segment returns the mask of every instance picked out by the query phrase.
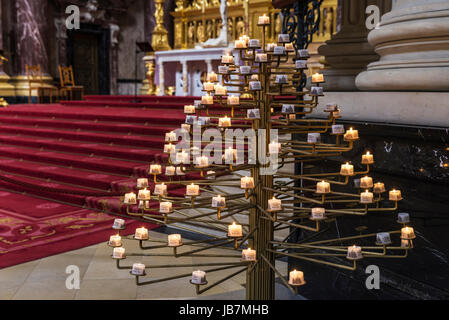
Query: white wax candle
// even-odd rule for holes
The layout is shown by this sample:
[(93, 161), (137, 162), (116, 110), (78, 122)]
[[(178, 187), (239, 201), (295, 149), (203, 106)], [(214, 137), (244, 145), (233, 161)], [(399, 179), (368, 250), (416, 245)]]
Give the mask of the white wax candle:
[(150, 190), (149, 190), (145, 188), (146, 189), (139, 190), (138, 195), (138, 199), (141, 200), (149, 200), (151, 199), (151, 195)]
[(348, 247), (347, 258), (353, 260), (355, 259), (359, 259), (363, 257), (361, 247), (355, 245), (353, 246)]
[(109, 245), (112, 246), (117, 247), (121, 246), (121, 236), (119, 235), (112, 235), (111, 237), (110, 235)]
[(388, 245), (386, 244), (391, 244), (391, 238), (389, 233), (387, 232), (376, 233), (376, 242), (379, 244)]
[(276, 75), (276, 80), (274, 81), (278, 84), (287, 84), (288, 82), (288, 76), (286, 75)]
[(136, 187), (139, 189), (143, 188), (147, 188), (149, 186), (148, 181), (148, 179), (146, 178), (139, 178), (137, 179), (137, 183)]
[(242, 260), (247, 261), (256, 261), (256, 250), (251, 250), (253, 249), (250, 248), (242, 250)]
[(228, 236), (231, 237), (243, 237), (242, 225), (239, 225), (234, 222), (233, 223), (233, 224), (228, 226)]
[(169, 144), (165, 144), (164, 147), (164, 153), (171, 153), (175, 151), (176, 149), (175, 145), (174, 145), (170, 143)]
[(252, 90), (256, 91), (257, 90), (261, 90), (261, 82), (259, 81), (250, 81), (249, 84), (249, 89)]
[(296, 69), (307, 69), (307, 61), (303, 60), (296, 60), (295, 65)]
[(201, 168), (205, 168), (209, 166), (209, 158), (206, 156), (200, 156), (202, 157), (197, 157), (196, 160), (197, 167)]
[(241, 180), (241, 188), (244, 189), (253, 189), (255, 187), (254, 182), (254, 178), (252, 177), (242, 177)]
[(321, 139), (321, 137), (320, 133), (308, 133), (307, 142), (313, 144), (320, 143)]
[(225, 150), (225, 152), (224, 159), (227, 164), (233, 163), (236, 158), (237, 154), (237, 150), (232, 148), (233, 147), (229, 147), (229, 148)]
[(228, 66), (219, 66), (218, 68), (218, 72), (221, 74), (228, 74), (229, 70)]
[(182, 245), (182, 236), (179, 234), (170, 234), (172, 235), (168, 235), (168, 246), (171, 247), (176, 247)]
[(373, 164), (374, 162), (373, 156), (368, 150), (367, 153), (363, 155), (362, 156), (362, 164)]
[(231, 95), (227, 97), (227, 104), (230, 105), (239, 105), (240, 101), (239, 100), (239, 96), (233, 95)]
[(341, 165), (340, 175), (345, 176), (350, 176), (354, 175), (354, 166), (348, 163)]
[(345, 130), (344, 125), (332, 125), (332, 133), (335, 134), (344, 134), (345, 132)]
[(281, 112), (285, 114), (291, 114), (295, 112), (295, 106), (291, 104), (283, 104), (282, 107)]
[(251, 66), (240, 66), (239, 68), (240, 74), (250, 74), (251, 72)]
[(311, 219), (317, 220), (324, 219), (325, 217), (325, 208), (319, 207), (313, 207), (311, 213)]
[(212, 105), (213, 103), (213, 97), (209, 95), (204, 95), (206, 96), (202, 96), (201, 99), (202, 104), (208, 105)]
[(185, 171), (184, 173), (183, 170), (180, 168), (182, 167), (176, 167), (176, 175), (182, 176), (185, 175)]
[(217, 196), (212, 198), (212, 202), (211, 206), (214, 208), (225, 208), (226, 206), (226, 198), (219, 195)]
[(290, 38), (289, 34), (279, 34), (278, 37), (278, 42), (283, 43), (285, 43), (290, 42)]
[(189, 154), (187, 152), (183, 151), (182, 152), (178, 152), (176, 155), (176, 162), (179, 163), (187, 164), (189, 161)]
[(175, 175), (176, 168), (173, 166), (167, 166), (165, 169), (165, 175), (167, 176), (171, 176)]
[(156, 184), (155, 186), (154, 193), (155, 195), (166, 196), (168, 193), (167, 184), (166, 186), (163, 182), (162, 184)]
[(366, 190), (366, 191), (361, 193), (360, 198), (360, 203), (364, 204), (368, 204), (373, 202), (373, 197), (374, 197), (373, 193)]
[(112, 253), (113, 258), (118, 259), (123, 259), (125, 256), (125, 248), (121, 247), (117, 247), (113, 249), (113, 255)]
[(302, 285), (305, 283), (304, 278), (304, 273), (301, 271), (294, 270), (289, 273), (289, 284), (295, 286)]
[(380, 182), (378, 182), (374, 184), (373, 188), (373, 192), (376, 193), (382, 193), (386, 191), (384, 183)]
[(286, 51), (291, 52), (295, 50), (293, 44), (291, 43), (286, 43), (285, 46)]
[(148, 238), (148, 229), (144, 228), (146, 227), (140, 227), (142, 228), (137, 228), (135, 232), (135, 239), (142, 240), (147, 240)]
[(322, 74), (316, 73), (312, 75), (312, 82), (315, 83), (319, 83), (324, 82), (324, 75)]
[(325, 105), (327, 106), (326, 107), (325, 110), (328, 111), (332, 112), (337, 110), (338, 109), (338, 105), (335, 103), (329, 103)]
[(186, 188), (186, 195), (189, 196), (198, 196), (199, 194), (199, 185), (196, 185), (192, 183), (191, 185), (187, 185)]
[(373, 187), (373, 179), (371, 177), (367, 176), (360, 178), (360, 188), (363, 189), (368, 189)]
[(242, 40), (235, 40), (235, 48), (239, 49), (243, 49), (247, 47), (246, 44), (246, 42)]
[(212, 82), (217, 82), (218, 80), (218, 76), (215, 72), (211, 72), (207, 74), (207, 81)]
[(125, 227), (125, 220), (121, 219), (115, 219), (113, 224), (113, 228), (116, 229), (121, 229)]
[(226, 64), (233, 63), (234, 57), (228, 54), (226, 54), (222, 56), (222, 58), (221, 62)]
[(284, 55), (285, 53), (285, 47), (283, 46), (275, 46), (273, 50), (273, 54), (276, 55)]
[(124, 197), (124, 203), (127, 204), (133, 205), (137, 203), (137, 198), (135, 193), (131, 192), (130, 193), (126, 193)]
[(152, 164), (154, 165), (150, 165), (150, 174), (157, 175), (161, 174), (162, 172), (162, 170), (161, 165), (157, 164)]
[(279, 153), (281, 149), (281, 143), (277, 143), (276, 141), (272, 141), (269, 145), (269, 151), (270, 155), (276, 154), (280, 154)]
[(143, 275), (145, 272), (145, 265), (141, 263), (134, 263), (132, 267), (132, 271), (131, 273), (135, 275)]
[(301, 58), (308, 58), (309, 56), (309, 54), (308, 49), (300, 49), (299, 51), (298, 49), (298, 53), (297, 56)]
[(160, 213), (171, 213), (173, 209), (172, 208), (172, 203), (170, 202), (160, 202), (160, 207), (159, 209)]
[(214, 89), (214, 84), (211, 82), (205, 82), (203, 85), (203, 89), (206, 91), (213, 91)]
[(270, 52), (274, 51), (274, 49), (276, 46), (276, 44), (274, 43), (268, 43), (266, 46), (266, 51)]
[(330, 193), (330, 183), (325, 181), (322, 181), (317, 183), (317, 188), (316, 193), (321, 194)]
[(401, 239), (403, 239), (410, 240), (415, 238), (416, 237), (414, 231), (415, 230), (411, 227), (405, 227), (401, 229)]
[(259, 48), (260, 46), (260, 40), (258, 39), (250, 39), (249, 42), (249, 47), (252, 48)]
[(191, 282), (194, 284), (202, 284), (206, 282), (206, 272), (199, 270), (195, 271), (194, 270), (192, 274), (192, 278)]
[(215, 95), (226, 95), (227, 93), (227, 88), (219, 84), (218, 84), (214, 86)]
[(396, 220), (400, 223), (409, 223), (410, 221), (410, 215), (408, 213), (404, 213), (404, 212), (402, 213), (398, 213), (398, 220)]
[(389, 192), (389, 200), (393, 201), (397, 201), (402, 200), (401, 191), (399, 190), (394, 189)]
[(165, 136), (165, 141), (170, 142), (177, 141), (177, 136), (175, 132), (173, 131), (166, 133)]
[(277, 200), (274, 196), (272, 199), (268, 200), (268, 209), (271, 211), (281, 211), (282, 209), (282, 200), (278, 199)]

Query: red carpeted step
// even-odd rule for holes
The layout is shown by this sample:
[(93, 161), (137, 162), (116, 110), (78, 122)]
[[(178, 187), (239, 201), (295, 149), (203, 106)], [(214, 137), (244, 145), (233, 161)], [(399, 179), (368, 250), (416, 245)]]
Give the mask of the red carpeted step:
[(90, 142), (111, 143), (121, 145), (128, 145), (152, 148), (163, 148), (164, 144), (164, 136), (157, 137), (157, 136), (126, 135), (120, 134), (105, 133), (82, 131), (77, 131), (58, 129), (36, 128), (30, 128), (18, 126), (6, 125), (1, 125), (2, 132), (10, 134), (21, 134), (31, 136), (76, 140)]
[(132, 176), (134, 173), (134, 168), (145, 165), (143, 163), (136, 162), (132, 161), (123, 161), (101, 157), (91, 157), (67, 153), (60, 153), (48, 151), (39, 151), (38, 149), (8, 146), (0, 146), (0, 157), (7, 157), (45, 163), (81, 168), (103, 172), (107, 172)]
[(31, 136), (5, 135), (0, 135), (0, 143), (7, 145), (36, 148), (41, 151), (46, 150), (58, 151), (81, 154), (88, 156), (102, 156), (126, 160), (145, 161), (152, 162), (160, 152), (159, 148), (154, 149), (129, 146), (108, 145), (99, 143), (81, 143), (78, 141), (73, 141), (69, 140), (65, 141), (59, 141), (58, 139), (44, 138), (35, 139)]
[(0, 170), (10, 173), (14, 173), (30, 177), (33, 177), (50, 180), (56, 182), (61, 182), (81, 186), (106, 190), (110, 189), (113, 182), (126, 179), (126, 177), (116, 175), (100, 173), (94, 171), (90, 171), (60, 166), (50, 166), (46, 164), (36, 162), (24, 161), (8, 158), (0, 158)]
[[(148, 102), (155, 102), (163, 104), (171, 102), (188, 103), (192, 103), (196, 100), (201, 100), (201, 97), (193, 96), (159, 96), (141, 95), (137, 95), (137, 101)], [(85, 95), (85, 101), (118, 101), (132, 103), (136, 101), (136, 97), (133, 95), (108, 95), (110, 96), (102, 95)]]
[(177, 126), (165, 126), (156, 124), (144, 125), (124, 123), (83, 121), (81, 120), (69, 120), (45, 118), (9, 116), (2, 113), (0, 113), (0, 125), (15, 125), (40, 127), (55, 128), (61, 128), (77, 130), (78, 129), (92, 131), (102, 131), (107, 132), (107, 131), (124, 133), (128, 134), (129, 133), (140, 135), (152, 135), (156, 136), (159, 135), (163, 136), (167, 132), (171, 131), (179, 127)]
[[(155, 102), (143, 102), (135, 103), (123, 102), (111, 100), (100, 100), (96, 101), (64, 101), (60, 104), (64, 106), (81, 107), (100, 107), (111, 108), (109, 107), (116, 108), (139, 108), (143, 110), (148, 109), (152, 109), (161, 108), (161, 103)], [(164, 109), (173, 109), (182, 110), (187, 103), (168, 102), (163, 104)]]

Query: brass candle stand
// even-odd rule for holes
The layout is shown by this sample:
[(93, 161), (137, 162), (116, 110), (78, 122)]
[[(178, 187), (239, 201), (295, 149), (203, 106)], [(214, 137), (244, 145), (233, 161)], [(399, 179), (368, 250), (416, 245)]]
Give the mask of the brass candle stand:
[[(326, 265), (347, 270), (355, 270), (360, 259), (405, 258), (413, 247), (414, 231), (403, 222), (403, 229), (390, 231), (382, 236), (395, 237), (399, 234), (400, 246), (374, 233), (301, 243), (290, 243), (288, 235), (279, 241), (274, 234), (286, 229), (316, 233), (321, 232), (323, 225), (348, 216), (360, 216), (380, 212), (395, 212), (402, 197), (400, 190), (391, 190), (386, 198), (384, 184), (372, 184), (368, 176), (363, 188), (356, 188), (357, 194), (338, 189), (351, 187), (350, 181), (356, 177), (370, 174), (374, 161), (371, 154), (363, 155), (361, 164), (365, 169), (358, 171), (348, 162), (339, 172), (295, 174), (284, 168), (289, 164), (308, 164), (318, 162), (329, 157), (338, 157), (351, 150), (359, 138), (357, 130), (336, 127), (340, 114), (338, 106), (326, 107), (327, 119), (315, 119), (310, 116), (317, 109), (324, 79), (313, 78), (311, 90), (296, 91), (299, 82), (304, 76), (305, 64), (296, 61), (307, 61), (308, 53), (291, 50), (287, 42), (281, 39), (275, 47), (268, 48), (265, 42), (268, 24), (261, 24), (263, 37), (260, 45), (250, 46), (250, 40), (234, 50), (238, 64), (227, 62), (215, 73), (208, 75), (209, 86), (204, 90), (205, 94), (193, 117), (188, 120), (188, 130), (178, 130), (178, 138), (166, 140), (176, 148), (167, 148), (165, 167), (177, 167), (177, 174), (163, 175), (163, 165), (147, 172), (154, 182), (186, 189), (184, 197), (151, 193), (148, 206), (139, 204), (135, 194), (128, 194), (124, 197), (127, 217), (135, 217), (140, 220), (163, 226), (169, 226), (203, 235), (205, 240), (184, 242), (171, 246), (164, 241), (152, 239), (143, 240), (124, 238), (125, 241), (139, 241), (140, 253), (127, 253), (125, 259), (163, 256), (186, 257), (229, 258), (229, 262), (216, 262), (192, 264), (147, 265), (144, 275), (136, 275), (136, 285), (147, 285), (159, 282), (190, 277), (191, 273), (179, 274), (155, 280), (141, 281), (142, 277), (155, 268), (214, 267), (204, 272), (219, 272), (243, 266), (210, 285), (208, 280), (192, 282), (198, 295), (246, 270), (246, 299), (274, 299), (274, 281), (276, 275), (295, 295), (304, 281), (287, 281), (275, 266), (276, 259), (284, 257)], [(179, 137), (194, 136), (196, 131), (201, 137), (210, 128), (224, 134), (224, 140), (216, 144), (222, 148), (230, 143), (248, 156), (252, 150), (268, 159), (277, 160), (277, 168), (269, 174), (262, 173), (273, 165), (259, 158), (252, 162), (247, 156), (240, 162), (239, 156), (224, 155), (226, 162), (200, 164), (196, 162), (196, 156), (205, 156), (206, 142), (197, 143), (192, 139), (176, 143)], [(269, 138), (235, 142), (231, 129), (248, 129), (257, 134), (264, 131)], [(359, 241), (365, 241), (375, 237), (372, 246), (361, 245), (359, 255), (351, 256), (348, 247)], [(232, 236), (228, 229), (232, 222), (241, 227), (242, 233)], [(210, 204), (218, 194), (225, 198), (226, 204)], [(211, 120), (201, 126), (193, 126), (203, 116)], [(229, 254), (211, 254), (206, 251), (218, 248)], [(306, 141), (289, 138), (297, 134), (307, 135)], [(161, 253), (154, 250), (168, 247), (173, 249), (171, 253)], [(226, 88), (226, 94), (214, 95), (216, 88)], [(121, 259), (116, 259), (118, 269), (131, 269), (131, 266), (120, 266)], [(341, 257), (342, 263), (330, 262), (329, 257)], [(246, 254), (255, 254), (255, 261), (248, 261)], [(181, 155), (182, 161), (177, 161), (177, 153), (183, 151), (186, 155)], [(394, 204), (389, 207), (381, 206), (388, 200)], [(275, 207), (270, 207), (270, 201), (282, 203)], [(278, 136), (272, 142), (272, 136), (276, 131)], [(321, 135), (328, 137), (326, 141), (321, 141)], [(169, 209), (161, 207), (170, 203)], [(147, 242), (155, 245), (144, 246)], [(189, 188), (199, 192), (189, 192)]]

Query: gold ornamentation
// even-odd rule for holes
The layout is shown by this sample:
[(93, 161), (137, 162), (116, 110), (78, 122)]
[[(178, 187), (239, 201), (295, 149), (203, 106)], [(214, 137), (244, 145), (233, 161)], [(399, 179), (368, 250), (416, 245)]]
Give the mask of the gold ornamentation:
[(156, 25), (153, 31), (152, 40), (152, 46), (155, 51), (159, 51), (172, 50), (168, 43), (168, 32), (165, 28), (164, 23), (164, 0), (155, 0), (155, 8), (156, 6), (155, 15)]

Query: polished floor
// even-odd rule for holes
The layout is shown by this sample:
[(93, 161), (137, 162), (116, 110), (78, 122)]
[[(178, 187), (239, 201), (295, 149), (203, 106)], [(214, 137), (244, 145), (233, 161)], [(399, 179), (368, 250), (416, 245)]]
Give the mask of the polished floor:
[[(103, 243), (100, 244), (7, 268), (0, 270), (0, 299), (20, 299), (59, 299), (70, 300), (74, 299), (83, 300), (90, 299), (192, 299), (244, 299), (244, 291), (245, 273), (240, 274), (235, 277), (216, 286), (199, 297), (196, 296), (195, 289), (189, 282), (189, 278), (185, 278), (146, 286), (136, 286), (134, 277), (130, 275), (128, 270), (120, 270), (116, 269), (115, 261), (111, 260), (111, 248)], [(67, 289), (66, 282), (68, 275), (65, 268), (72, 265), (77, 266), (80, 271), (80, 288), (72, 290)], [(148, 264), (166, 264), (175, 262), (173, 257), (147, 257), (142, 260), (128, 258), (123, 263), (127, 265), (136, 262), (142, 262)], [(174, 275), (173, 269), (153, 269), (146, 278), (156, 278)], [(176, 263), (191, 263), (210, 262), (207, 258), (191, 257), (185, 257), (176, 259)], [(233, 272), (232, 270), (207, 275), (208, 281), (213, 282)], [(139, 252), (137, 242), (128, 240), (124, 246), (128, 252)], [(159, 232), (150, 231), (150, 238), (166, 239), (167, 235)], [(283, 262), (277, 262), (277, 268), (285, 276), (287, 272), (287, 264)], [(194, 268), (189, 268), (176, 269), (176, 272), (183, 273), (191, 272)], [(224, 249), (210, 249), (208, 253), (230, 252)], [(224, 258), (214, 258), (214, 262), (229, 261)], [(169, 253), (172, 251), (164, 248), (159, 251)]]

